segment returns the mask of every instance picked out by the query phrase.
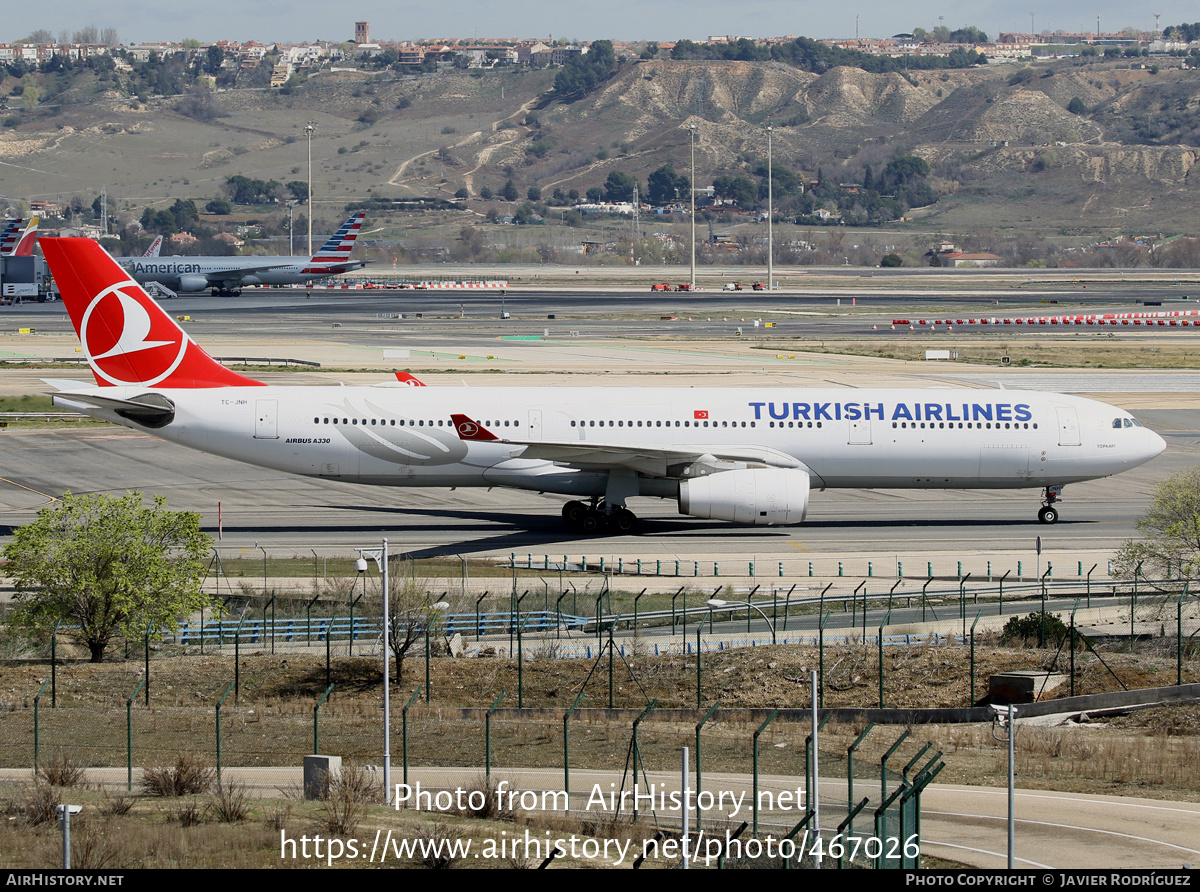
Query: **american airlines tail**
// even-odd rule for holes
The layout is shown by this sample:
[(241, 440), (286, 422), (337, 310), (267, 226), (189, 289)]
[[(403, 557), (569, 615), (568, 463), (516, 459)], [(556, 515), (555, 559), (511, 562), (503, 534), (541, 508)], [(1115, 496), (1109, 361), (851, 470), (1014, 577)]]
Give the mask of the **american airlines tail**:
[(40, 218), (35, 216), (31, 219), (29, 224), (21, 235), (12, 252), (12, 256), (32, 256), (34, 246), (37, 240), (37, 234)]
[(261, 385), (256, 381), (222, 366), (190, 339), (175, 321), (124, 271), (99, 244), (89, 239), (47, 239), (42, 240), (43, 251), (98, 385), (103, 386), (141, 385), (168, 388), (205, 388)]
[[(305, 269), (305, 273), (328, 273), (331, 266), (346, 266), (350, 264), (350, 256), (365, 218), (365, 212), (358, 212), (347, 219), (337, 231), (310, 259), (310, 267)], [(357, 266), (364, 265), (358, 262)]]
[(20, 236), (21, 228), (24, 223), (24, 218), (17, 218), (7, 224), (0, 234), (0, 256), (10, 256), (15, 249)]

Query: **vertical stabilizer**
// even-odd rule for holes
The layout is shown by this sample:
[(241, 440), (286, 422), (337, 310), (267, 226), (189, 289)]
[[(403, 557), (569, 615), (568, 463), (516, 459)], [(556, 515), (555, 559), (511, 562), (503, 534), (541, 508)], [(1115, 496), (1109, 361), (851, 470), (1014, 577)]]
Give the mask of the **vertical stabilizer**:
[(120, 267), (96, 241), (84, 238), (50, 238), (42, 241), (43, 251), (98, 385), (137, 385), (167, 388), (201, 388), (261, 385), (223, 366), (192, 341), (176, 322)]

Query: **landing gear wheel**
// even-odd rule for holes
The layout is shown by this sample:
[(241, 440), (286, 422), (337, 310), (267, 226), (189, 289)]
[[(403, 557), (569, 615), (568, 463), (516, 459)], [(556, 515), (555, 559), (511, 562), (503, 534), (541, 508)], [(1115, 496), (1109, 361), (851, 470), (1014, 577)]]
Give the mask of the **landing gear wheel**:
[(610, 522), (614, 530), (619, 533), (627, 535), (635, 532), (637, 525), (637, 517), (630, 510), (623, 508), (618, 508), (612, 514)]
[(1057, 509), (1051, 506), (1043, 506), (1038, 513), (1038, 518), (1041, 523), (1046, 524), (1053, 524), (1057, 522), (1059, 518)]
[(588, 511), (587, 507), (583, 502), (576, 500), (566, 502), (562, 509), (562, 516), (567, 525), (572, 528), (580, 528), (583, 518)]
[(601, 517), (596, 511), (587, 510), (581, 519), (580, 524), (580, 529), (585, 533), (591, 534), (597, 532), (601, 527)]

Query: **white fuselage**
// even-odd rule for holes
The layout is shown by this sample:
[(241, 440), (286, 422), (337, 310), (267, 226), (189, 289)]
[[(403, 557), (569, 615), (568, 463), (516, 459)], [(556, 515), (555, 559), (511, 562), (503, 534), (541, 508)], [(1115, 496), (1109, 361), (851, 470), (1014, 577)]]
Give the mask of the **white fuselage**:
[(365, 264), (358, 261), (331, 263), (312, 260), (306, 257), (273, 257), (265, 256), (243, 257), (182, 257), (120, 258), (117, 262), (138, 284), (157, 282), (179, 292), (199, 292), (215, 286), (234, 288), (256, 285), (276, 286), (301, 284), (359, 268)]
[[(392, 387), (234, 387), (192, 390), (121, 387), (97, 388), (94, 392), (127, 399), (156, 391), (176, 404), (174, 421), (151, 433), (184, 446), (281, 471), (367, 484), (403, 486), (506, 486), (580, 496), (603, 495), (610, 470), (599, 464), (524, 458), (530, 442), (593, 443), (607, 447), (692, 449), (697, 455), (733, 446), (760, 447), (795, 458), (810, 474), (812, 488), (1030, 488), (1060, 485), (1112, 475), (1142, 464), (1161, 452), (1165, 442), (1119, 409), (1092, 400), (1057, 394), (1000, 390), (888, 390), (769, 388), (719, 389), (618, 388), (486, 388)], [(638, 494), (676, 498), (679, 484), (667, 466), (656, 473), (652, 456), (638, 476)], [(502, 439), (521, 439), (524, 443), (462, 441), (450, 419), (451, 413), (465, 414)], [(90, 413), (137, 428), (103, 409)]]

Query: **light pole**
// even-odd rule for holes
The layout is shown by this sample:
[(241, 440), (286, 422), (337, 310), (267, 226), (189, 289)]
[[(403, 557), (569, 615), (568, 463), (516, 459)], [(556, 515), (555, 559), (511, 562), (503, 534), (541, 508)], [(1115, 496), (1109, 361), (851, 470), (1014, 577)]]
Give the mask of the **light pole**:
[(384, 714), (383, 729), (383, 779), (386, 804), (391, 804), (390, 735), (390, 632), (389, 603), (390, 599), (388, 561), (388, 543), (385, 537), (379, 549), (359, 549), (360, 556), (356, 562), (356, 569), (360, 574), (367, 572), (367, 558), (374, 560), (381, 573), (382, 581), (383, 641), (382, 651), (383, 671), (383, 710)]
[(316, 128), (316, 123), (310, 120), (306, 125), (305, 130), (308, 146), (308, 231), (307, 235), (308, 241), (307, 249), (308, 257), (312, 257), (312, 223), (314, 202), (313, 197), (312, 159), (311, 144), (313, 134)]
[(696, 234), (695, 211), (695, 156), (694, 143), (697, 126), (692, 123), (689, 128), (691, 163), (691, 181), (690, 185), (691, 213), (691, 255), (690, 290), (695, 293), (696, 287)]
[(1013, 705), (1001, 706), (992, 705), (992, 732), (994, 739), (1008, 744), (1008, 800), (1007, 840), (1008, 846), (1007, 861), (1008, 869), (1013, 870), (1015, 858), (1015, 805), (1014, 801), (1015, 781), (1014, 771), (1015, 741), (1017, 710)]
[(768, 292), (773, 292), (773, 159), (772, 146), (773, 126), (767, 126), (768, 142), (768, 275), (767, 284)]

